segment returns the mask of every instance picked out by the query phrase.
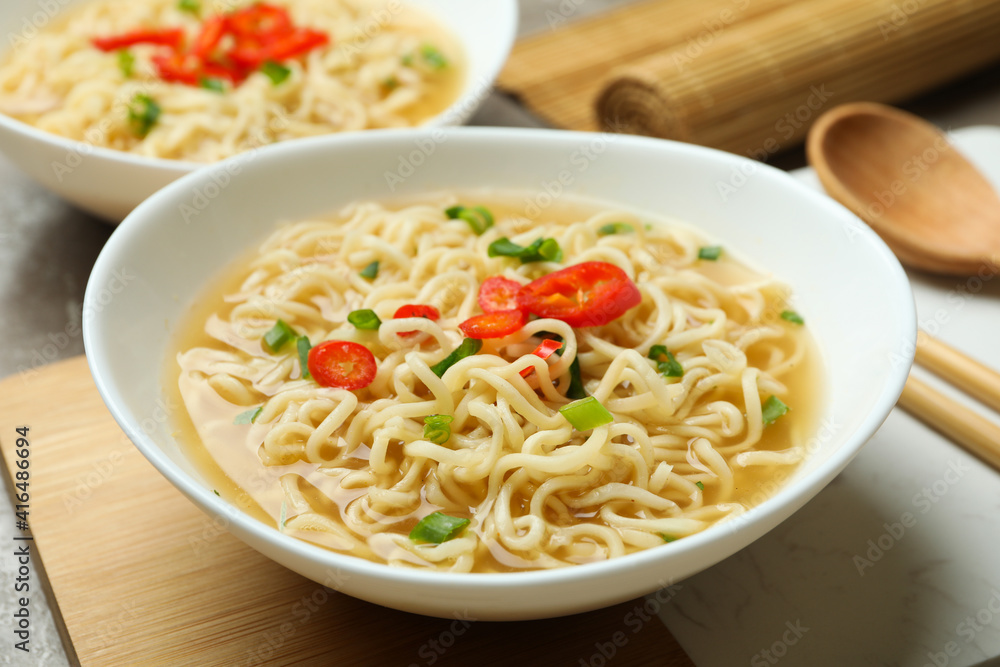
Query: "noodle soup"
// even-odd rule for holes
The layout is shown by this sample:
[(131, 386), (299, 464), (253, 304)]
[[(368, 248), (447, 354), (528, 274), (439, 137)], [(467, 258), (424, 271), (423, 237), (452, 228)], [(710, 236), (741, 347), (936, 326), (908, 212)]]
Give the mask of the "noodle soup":
[(205, 293), (181, 328), (171, 373), (186, 411), (177, 418), (180, 438), (221, 495), (275, 529), (336, 551), (393, 565), (467, 572), (506, 572), (594, 562), (669, 543), (735, 517), (767, 497), (802, 459), (814, 428), (820, 370), (807, 325), (794, 311), (787, 287), (737, 261), (732, 252), (684, 225), (588, 202), (564, 202), (527, 217), (518, 194), (463, 193), (395, 203), (360, 202), (328, 217), (284, 225)]
[(418, 125), (446, 109), (458, 96), (465, 79), (464, 55), (457, 39), (429, 15), (402, 0), (276, 0), (267, 3), (244, 0), (90, 0), (68, 10), (30, 39), (18, 38), (0, 65), (0, 112), (63, 138), (149, 157), (210, 163), (246, 150), (281, 141), (345, 131)]

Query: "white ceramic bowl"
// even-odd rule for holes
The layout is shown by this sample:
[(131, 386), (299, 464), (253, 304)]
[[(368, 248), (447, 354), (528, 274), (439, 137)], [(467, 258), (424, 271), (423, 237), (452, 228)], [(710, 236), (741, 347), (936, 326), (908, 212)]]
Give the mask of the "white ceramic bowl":
[[(0, 113), (0, 152), (42, 185), (78, 207), (116, 224), (145, 198), (171, 181), (204, 165), (193, 162), (142, 157), (56, 136)], [(493, 82), (506, 60), (515, 36), (518, 19), (517, 0), (495, 0), (472, 2), (465, 0), (403, 0), (430, 11), (459, 38), (464, 48), (468, 62), (466, 83), (458, 99), (440, 114), (426, 121), (425, 126), (459, 125), (468, 120), (488, 94)], [(3, 0), (0, 4), (0, 33), (9, 37), (0, 48), (2, 54), (20, 39), (29, 39), (51, 22), (56, 14), (88, 0)]]
[[(403, 610), (445, 617), (461, 612), (479, 619), (527, 619), (578, 612), (635, 598), (700, 571), (743, 548), (792, 514), (841, 471), (886, 418), (902, 389), (912, 358), (916, 322), (912, 298), (903, 270), (884, 244), (850, 212), (784, 173), (737, 156), (690, 145), (630, 136), (495, 128), (462, 128), (430, 131), (373, 131), (274, 146), (247, 163), (220, 163), (180, 179), (139, 206), (114, 233), (96, 263), (84, 300), (84, 342), (96, 384), (115, 418), (154, 466), (207, 514), (225, 517), (231, 531), (251, 546), (297, 572), (356, 597)], [(797, 305), (818, 342), (826, 369), (820, 433), (808, 444), (813, 453), (780, 491), (739, 519), (666, 545), (610, 561), (547, 571), (501, 574), (453, 574), (399, 569), (331, 552), (287, 536), (239, 512), (215, 495), (172, 437), (170, 425), (149, 426), (164, 392), (161, 373), (175, 322), (211, 277), (266, 236), (277, 222), (330, 212), (352, 200), (491, 186), (537, 191), (539, 204), (561, 192), (578, 193), (689, 221), (791, 284)], [(187, 225), (183, 218), (195, 199), (211, 200)]]

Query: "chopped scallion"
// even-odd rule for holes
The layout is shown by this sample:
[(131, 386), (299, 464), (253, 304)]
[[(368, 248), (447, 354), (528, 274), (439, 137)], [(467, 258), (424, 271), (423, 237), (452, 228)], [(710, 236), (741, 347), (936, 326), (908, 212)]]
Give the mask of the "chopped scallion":
[(507, 237), (503, 237), (490, 244), (488, 251), (488, 257), (506, 256), (519, 258), (522, 263), (541, 261), (561, 262), (563, 258), (563, 253), (557, 241), (551, 238), (539, 238), (528, 246), (522, 246), (511, 241)]
[(700, 490), (704, 490), (705, 487), (703, 483), (704, 482), (698, 481), (697, 480), (696, 485)]
[(284, 82), (291, 74), (291, 70), (283, 65), (274, 61), (266, 61), (261, 67), (261, 72), (269, 78), (274, 86), (277, 86)]
[(128, 107), (128, 119), (133, 131), (139, 138), (145, 138), (156, 124), (162, 112), (161, 108), (154, 99), (147, 95), (138, 92), (132, 99)]
[(453, 517), (438, 511), (422, 518), (411, 531), (408, 536), (412, 541), (439, 544), (455, 538), (471, 523), (470, 519)]
[(631, 224), (620, 222), (613, 222), (601, 226), (597, 231), (598, 235), (602, 236), (620, 234), (634, 233), (635, 229)]
[(200, 0), (178, 0), (178, 9), (197, 15), (199, 14), (201, 9)]
[(222, 79), (203, 77), (199, 81), (199, 87), (215, 92), (220, 93), (225, 93), (225, 87)]
[(656, 362), (658, 371), (666, 377), (682, 377), (684, 372), (683, 367), (673, 354), (663, 345), (655, 345), (650, 348), (648, 357)]
[(571, 378), (569, 386), (566, 393), (567, 398), (576, 400), (586, 398), (588, 395), (584, 387), (581, 375), (580, 359), (576, 356), (570, 366), (570, 374)]
[(804, 325), (804, 320), (797, 312), (790, 310), (784, 310), (780, 315), (781, 318), (789, 322), (800, 325)]
[(308, 367), (308, 359), (309, 353), (312, 347), (308, 337), (304, 336), (297, 337), (296, 344), (300, 363), (301, 379), (307, 379), (311, 377)]
[(237, 415), (234, 419), (233, 424), (242, 425), (255, 423), (256, 419), (262, 411), (262, 406), (252, 408)]
[(278, 319), (274, 326), (263, 336), (263, 342), (266, 349), (272, 353), (277, 353), (286, 344), (298, 336), (287, 323), (280, 319)]
[(390, 76), (382, 81), (382, 85), (386, 90), (388, 92), (395, 90), (400, 84), (399, 80), (394, 76)]
[(446, 443), (450, 438), (451, 434), (450, 425), (453, 421), (453, 416), (449, 415), (432, 415), (424, 417), (424, 424), (423, 435), (424, 439), (439, 445)]
[(769, 425), (788, 412), (789, 407), (776, 397), (778, 396), (771, 395), (762, 405), (762, 416), (764, 424)]
[(701, 259), (712, 261), (718, 260), (722, 252), (722, 246), (704, 246), (699, 249), (698, 258)]
[(482, 341), (478, 339), (465, 338), (459, 346), (440, 362), (430, 368), (438, 377), (442, 377), (445, 372), (452, 366), (460, 360), (478, 353), (482, 346)]
[(577, 431), (586, 431), (613, 422), (613, 416), (595, 397), (589, 396), (563, 406), (559, 411)]
[(375, 312), (370, 309), (364, 309), (362, 310), (355, 310), (348, 314), (347, 320), (358, 329), (365, 330), (377, 330), (380, 326), (382, 322)]
[(491, 212), (486, 208), (482, 206), (467, 207), (460, 205), (456, 205), (445, 210), (446, 216), (450, 219), (460, 219), (466, 221), (470, 226), (476, 235), (480, 235), (494, 225), (494, 218)]
[(117, 60), (119, 68), (125, 78), (130, 78), (134, 72), (135, 56), (127, 49), (122, 49), (117, 52)]
[(424, 62), (434, 70), (442, 70), (448, 66), (448, 62), (445, 56), (433, 45), (425, 44), (420, 48), (420, 54)]
[(372, 262), (360, 271), (360, 276), (369, 280), (373, 280), (377, 277), (379, 270), (379, 261), (376, 260)]
[(662, 533), (658, 533), (658, 534), (663, 540), (666, 543), (672, 542), (677, 540), (678, 538), (674, 536), (669, 535)]
[(217, 496), (221, 497), (221, 495), (217, 490), (213, 489), (213, 493)]

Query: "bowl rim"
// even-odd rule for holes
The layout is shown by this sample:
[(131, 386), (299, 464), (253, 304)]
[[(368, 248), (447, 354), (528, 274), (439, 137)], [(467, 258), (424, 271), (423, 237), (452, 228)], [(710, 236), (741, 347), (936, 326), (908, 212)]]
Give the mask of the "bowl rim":
[[(459, 573), (396, 567), (329, 550), (283, 533), (245, 513), (214, 494), (173, 463), (144, 431), (131, 425), (128, 412), (119, 401), (120, 393), (101, 368), (106, 361), (94, 318), (84, 322), (83, 337), (89, 366), (97, 387), (110, 412), (134, 444), (162, 475), (198, 505), (226, 518), (261, 541), (290, 555), (353, 575), (376, 578), (401, 586), (434, 584), (448, 590), (473, 586), (485, 589), (600, 580), (620, 570), (638, 567), (699, 548), (724, 536), (727, 522), (715, 523), (704, 530), (672, 543), (670, 551), (651, 548), (602, 561), (552, 569), (491, 573)], [(736, 519), (749, 527), (764, 526), (757, 537), (767, 533), (822, 490), (852, 460), (888, 416), (901, 393), (912, 362), (917, 324), (915, 307), (908, 279), (897, 259), (879, 237), (846, 208), (783, 171), (745, 157), (687, 143), (630, 135), (614, 135), (616, 144), (632, 150), (666, 151), (678, 159), (689, 157), (709, 158), (734, 168), (750, 165), (804, 199), (834, 225), (851, 220), (859, 224), (850, 233), (862, 236), (885, 267), (891, 293), (900, 292), (910, 296), (899, 303), (899, 329), (906, 333), (899, 356), (904, 363), (892, 364), (876, 400), (855, 430), (839, 438), (840, 446), (819, 466), (782, 485), (774, 496), (752, 507)], [(228, 162), (241, 159), (238, 155), (181, 177), (144, 201), (116, 228), (95, 263), (92, 276), (114, 270), (113, 258), (156, 219), (156, 211), (210, 180), (215, 169), (224, 169)], [(416, 137), (429, 136), (433, 131), (423, 128), (377, 130), (327, 135), (306, 141), (294, 140), (267, 147), (247, 169), (260, 170), (290, 154), (334, 151), (342, 145), (377, 143), (409, 145)], [(548, 129), (489, 127), (445, 127), (432, 130), (448, 134), (448, 143), (465, 141), (526, 142), (574, 146), (593, 139), (595, 133)], [(98, 297), (100, 281), (89, 280), (85, 295), (84, 309)], [(728, 549), (723, 559), (735, 553)], [(730, 531), (735, 539), (741, 531)]]
[[(465, 71), (466, 79), (457, 98), (442, 111), (410, 129), (444, 127), (450, 126), (449, 117), (454, 115), (463, 116), (462, 109), (468, 108), (475, 109), (485, 98), (506, 62), (517, 35), (520, 11), (518, 0), (491, 0), (489, 8), (482, 10), (495, 12), (493, 18), (500, 48), (487, 59), (485, 71), (475, 80), (470, 71)], [(0, 127), (31, 140), (71, 153), (97, 157), (125, 167), (155, 168), (181, 175), (209, 165), (218, 164), (246, 152), (211, 162), (202, 162), (142, 155), (103, 146), (96, 146), (84, 140), (73, 139), (40, 129), (30, 124), (0, 112)], [(316, 139), (313, 136), (286, 140), (258, 148), (266, 148), (295, 141)], [(329, 135), (376, 131), (371, 129), (331, 132)], [(458, 31), (453, 31), (460, 42), (467, 48), (468, 44), (465, 35)], [(0, 58), (6, 55), (7, 49), (0, 49)], [(485, 89), (481, 86), (483, 79), (490, 83)]]

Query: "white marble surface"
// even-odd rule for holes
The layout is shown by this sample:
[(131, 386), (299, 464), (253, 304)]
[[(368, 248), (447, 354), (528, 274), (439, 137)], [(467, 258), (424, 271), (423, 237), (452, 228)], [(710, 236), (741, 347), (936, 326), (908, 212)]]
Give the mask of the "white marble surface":
[[(890, 665), (911, 666), (940, 665), (1000, 664), (1000, 615), (989, 608), (1000, 609), (1000, 553), (1000, 476), (898, 410), (846, 471), (799, 513), (747, 549), (680, 585), (670, 602), (662, 606), (662, 619), (700, 667), (739, 665)], [(79, 335), (49, 347), (52, 338), (80, 319), (80, 303), (89, 268), (111, 229), (50, 196), (0, 157), (0, 339), (0, 377), (16, 374), (22, 368), (83, 353)], [(1000, 346), (993, 345), (1000, 281), (991, 281), (959, 304), (954, 301), (961, 282), (912, 276), (921, 318), (929, 321), (941, 310), (948, 317), (938, 333), (945, 340), (1000, 368)], [(915, 101), (910, 108), (946, 128), (1000, 123), (1000, 67)], [(44, 596), (38, 589), (38, 572), (31, 572), (32, 653), (13, 652), (7, 639), (0, 641), (0, 665), (59, 667), (68, 664)], [(575, 20), (633, 0), (521, 0), (521, 35), (548, 30), (553, 16)], [(493, 94), (471, 123), (482, 125), (541, 125), (507, 98)], [(852, 560), (867, 553), (869, 540), (877, 541), (906, 511), (915, 515), (915, 521), (862, 576)], [(7, 548), (0, 560), (0, 618), (10, 619), (15, 606), (12, 584), (17, 564)], [(913, 495), (941, 480), (954, 463), (969, 466), (925, 513)], [(0, 498), (0, 538), (10, 545), (15, 534), (13, 511), (6, 495)], [(802, 152), (794, 150), (776, 159), (785, 168), (803, 165)], [(9, 639), (9, 621), (2, 622), (2, 636)], [(954, 657), (944, 653), (954, 641)]]

